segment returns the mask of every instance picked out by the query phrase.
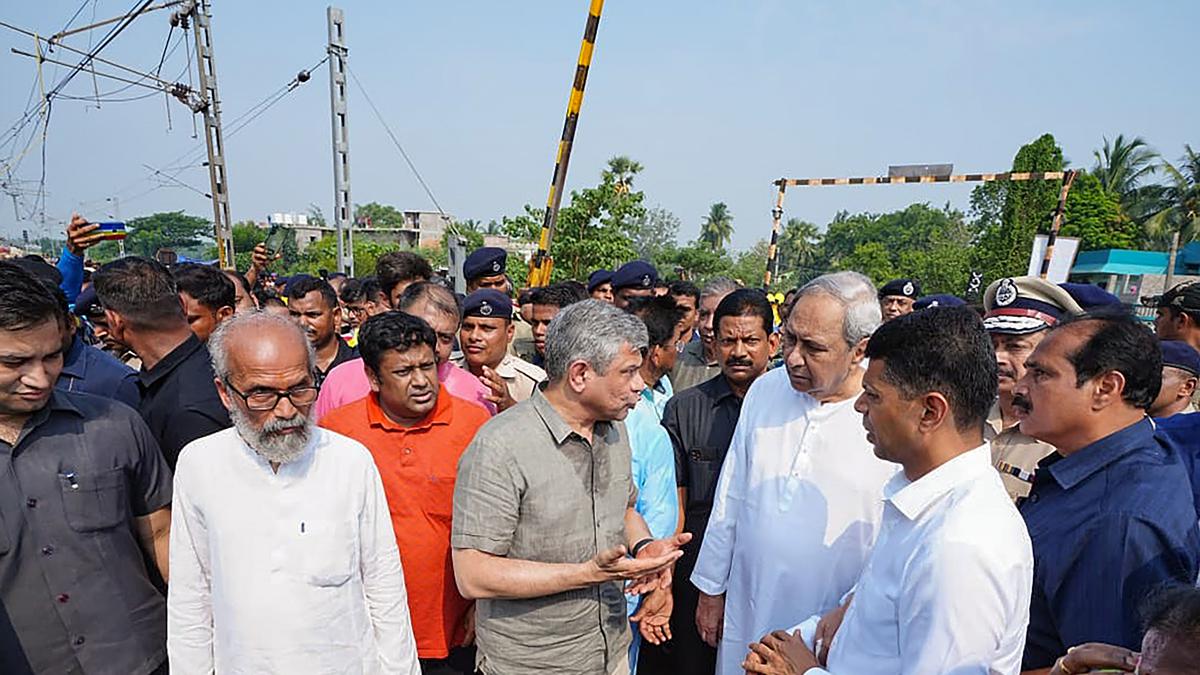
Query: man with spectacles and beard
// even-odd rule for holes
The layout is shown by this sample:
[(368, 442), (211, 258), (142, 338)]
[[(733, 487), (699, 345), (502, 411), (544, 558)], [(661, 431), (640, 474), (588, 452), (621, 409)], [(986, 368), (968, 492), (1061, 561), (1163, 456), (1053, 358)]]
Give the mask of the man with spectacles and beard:
[(314, 351), (299, 328), (288, 319), (259, 312), (227, 319), (208, 340), (216, 386), (235, 426), (189, 444), (180, 455), (175, 480), (174, 523), (170, 539), (171, 587), (168, 602), (168, 652), (173, 673), (246, 672), (298, 673), (303, 672), (419, 673), (400, 560), (383, 487), (371, 453), (355, 440), (313, 426), (309, 414), (316, 397)]

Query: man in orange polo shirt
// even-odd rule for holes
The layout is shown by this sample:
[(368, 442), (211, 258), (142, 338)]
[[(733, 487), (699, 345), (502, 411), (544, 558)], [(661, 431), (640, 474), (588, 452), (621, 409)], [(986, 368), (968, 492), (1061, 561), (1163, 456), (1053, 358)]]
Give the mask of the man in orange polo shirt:
[(437, 381), (436, 334), (424, 320), (402, 312), (390, 311), (369, 318), (360, 326), (359, 347), (373, 392), (365, 398), (333, 410), (320, 420), (321, 426), (357, 440), (370, 450), (378, 467), (388, 502), (403, 567), (422, 674), (474, 674), (474, 606), (459, 594), (451, 565), (450, 536), (457, 462), (478, 429), (490, 417), (485, 409), (452, 396)]

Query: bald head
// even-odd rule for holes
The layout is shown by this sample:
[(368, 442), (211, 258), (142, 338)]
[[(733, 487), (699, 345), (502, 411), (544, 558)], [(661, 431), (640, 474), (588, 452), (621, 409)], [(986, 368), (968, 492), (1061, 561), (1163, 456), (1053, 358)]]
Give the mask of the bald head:
[(249, 312), (235, 315), (221, 324), (211, 336), (208, 343), (213, 368), (218, 379), (238, 383), (245, 387), (244, 379), (254, 374), (285, 371), (312, 373), (315, 358), (311, 345), (298, 325), (287, 317), (265, 312)]

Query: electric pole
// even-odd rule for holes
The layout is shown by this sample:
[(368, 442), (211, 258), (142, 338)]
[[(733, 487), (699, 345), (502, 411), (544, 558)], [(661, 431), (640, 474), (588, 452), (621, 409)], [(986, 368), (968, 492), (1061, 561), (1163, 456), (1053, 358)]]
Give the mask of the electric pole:
[(179, 25), (186, 29), (189, 20), (193, 25), (200, 85), (198, 111), (203, 114), (214, 217), (213, 221), (214, 235), (218, 250), (219, 263), (222, 268), (231, 269), (235, 266), (231, 219), (227, 188), (227, 178), (217, 82), (210, 23), (211, 13), (209, 0), (187, 0), (172, 17), (172, 25)]
[(343, 9), (327, 6), (328, 28), (328, 48), (330, 77), (331, 126), (333, 157), (335, 202), (333, 216), (336, 229), (338, 268), (345, 274), (354, 277), (353, 234), (353, 208), (350, 195), (349, 144), (347, 120), (346, 77), (346, 62), (348, 51), (345, 42)]

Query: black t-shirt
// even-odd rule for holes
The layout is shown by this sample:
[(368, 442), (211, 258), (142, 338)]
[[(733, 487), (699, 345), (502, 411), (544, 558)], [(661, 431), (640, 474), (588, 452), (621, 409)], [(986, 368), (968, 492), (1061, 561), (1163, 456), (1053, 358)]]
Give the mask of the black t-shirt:
[(232, 426), (229, 416), (217, 393), (208, 351), (203, 343), (193, 335), (178, 346), (152, 368), (139, 373), (142, 395), (139, 411), (155, 438), (172, 470), (183, 447), (194, 440)]

